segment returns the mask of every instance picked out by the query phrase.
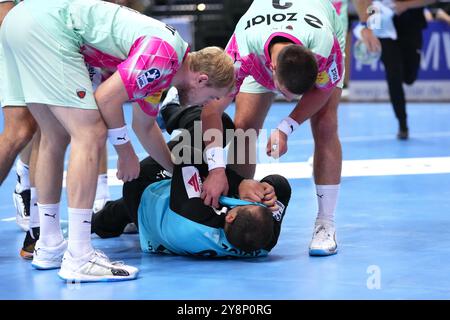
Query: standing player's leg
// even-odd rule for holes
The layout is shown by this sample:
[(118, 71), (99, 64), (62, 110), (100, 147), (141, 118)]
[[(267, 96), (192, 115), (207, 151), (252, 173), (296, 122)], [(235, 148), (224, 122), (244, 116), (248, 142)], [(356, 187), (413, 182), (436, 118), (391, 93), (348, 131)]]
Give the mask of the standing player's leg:
[(71, 138), (71, 149), (67, 179), (69, 230), (68, 249), (65, 253), (59, 276), (64, 279), (76, 279), (80, 281), (101, 281), (134, 279), (137, 275), (138, 269), (124, 265), (118, 266), (110, 262), (106, 256), (93, 249), (91, 242), (91, 230), (92, 208), (95, 195), (100, 153), (106, 142), (106, 126), (102, 119), (98, 110), (68, 108), (52, 106), (51, 111), (69, 134)]
[(30, 184), (30, 168), (29, 166), (32, 149), (33, 142), (31, 140), (20, 153), (16, 161), (15, 166), (16, 180), (16, 184), (12, 194), (14, 204), (16, 211), (16, 223), (23, 231), (27, 232), (29, 228), (30, 212), (30, 199), (31, 195)]
[(36, 166), (37, 162), (40, 140), (40, 130), (37, 131), (32, 140), (32, 145), (29, 163), (30, 194), (29, 205), (29, 209), (30, 217), (28, 226), (28, 230), (24, 240), (22, 248), (20, 252), (21, 257), (25, 259), (32, 259), (36, 243), (39, 238), (40, 232), (40, 223), (38, 206), (37, 199), (37, 193), (35, 181)]
[[(33, 144), (33, 140), (31, 140), (20, 153), (16, 160), (15, 169), (17, 179), (15, 188), (13, 194), (14, 199), (19, 200), (24, 197), (19, 194), (27, 192), (29, 198), (30, 188), (30, 167), (29, 167)], [(30, 204), (23, 202), (22, 206), (20, 202), (15, 201), (16, 210), (25, 211), (27, 216), (29, 216), (29, 208), (22, 208)], [(25, 232), (28, 228), (28, 223), (27, 223)]]
[(61, 264), (62, 257), (67, 247), (67, 244), (63, 237), (60, 224), (60, 217), (59, 206), (61, 194), (64, 165), (64, 159), (66, 148), (70, 141), (70, 137), (67, 132), (61, 125), (51, 112), (48, 106), (43, 104), (30, 104), (29, 108), (38, 123), (41, 130), (41, 138), (38, 157), (36, 165), (35, 179), (38, 196), (38, 205), (40, 225), (40, 237), (36, 244), (32, 265), (38, 269), (49, 269), (58, 268)]
[(314, 157), (314, 178), (316, 186), (316, 190), (319, 209), (312, 241), (311, 240), (309, 251), (311, 255), (329, 255), (337, 252), (337, 245), (335, 235), (334, 217), (336, 208), (340, 184), (342, 164), (342, 151), (340, 141), (338, 135), (338, 123), (337, 112), (342, 90), (335, 87), (334, 91), (326, 104), (320, 111), (311, 118), (311, 126), (315, 144)]
[[(422, 54), (421, 54), (423, 42), (422, 30), (411, 30), (411, 32), (407, 34), (399, 34), (398, 42), (400, 47), (401, 55), (401, 60), (403, 64), (403, 82), (408, 85), (412, 85), (417, 80), (419, 72), (421, 59)], [(401, 140), (405, 140), (409, 138), (409, 127), (407, 121), (407, 107), (405, 101), (404, 117), (405, 115), (405, 123), (399, 132), (397, 137)]]
[(31, 140), (37, 128), (37, 125), (33, 117), (25, 106), (3, 106), (4, 125), (4, 129), (0, 137), (0, 186), (8, 174), (18, 154)]
[(408, 132), (406, 108), (406, 99), (403, 85), (404, 73), (401, 50), (398, 40), (386, 39), (380, 39), (382, 46), (382, 52), (381, 59), (385, 67), (386, 78), (388, 85), (390, 99), (394, 112), (399, 124), (399, 128), (397, 138), (403, 140), (408, 138)]
[[(238, 136), (239, 134), (239, 129), (244, 130), (244, 134), (248, 130), (253, 130), (253, 132), (247, 132), (247, 137), (253, 137), (255, 141), (250, 141), (251, 139), (245, 138), (245, 141), (238, 138), (234, 140), (236, 151), (233, 158), (229, 160), (232, 170), (233, 169), (245, 178), (253, 178), (256, 168), (256, 139), (259, 134), (260, 129), (262, 129), (267, 114), (271, 105), (274, 100), (275, 94), (271, 92), (257, 93), (252, 93), (240, 92), (236, 98), (236, 110), (234, 122)], [(245, 159), (241, 159), (244, 154)]]

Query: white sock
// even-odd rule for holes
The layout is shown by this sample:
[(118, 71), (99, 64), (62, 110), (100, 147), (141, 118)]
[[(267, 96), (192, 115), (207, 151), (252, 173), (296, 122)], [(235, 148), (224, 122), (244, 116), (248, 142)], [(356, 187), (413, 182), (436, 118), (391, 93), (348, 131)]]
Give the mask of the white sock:
[(30, 200), (30, 214), (29, 227), (32, 228), (38, 227), (40, 226), (39, 219), (39, 213), (37, 201), (37, 197), (36, 188), (31, 186), (30, 191), (30, 195), (31, 193)]
[(326, 220), (333, 222), (335, 214), (340, 186), (340, 184), (336, 185), (316, 185), (316, 192), (318, 203), (319, 210), (317, 219), (321, 219)]
[(60, 224), (60, 220), (59, 207), (60, 203), (54, 204), (42, 204), (38, 203), (38, 207), (40, 224), (40, 240), (44, 246), (54, 247), (59, 245), (64, 240)]
[(106, 198), (109, 199), (110, 197), (108, 185), (108, 178), (107, 174), (102, 174), (98, 176), (97, 186), (95, 199), (102, 199)]
[(22, 162), (20, 158), (21, 157), (19, 157), (16, 162), (16, 167), (15, 165), (16, 172), (18, 176), (19, 181), (16, 185), (16, 192), (20, 193), (24, 190), (26, 190), (30, 189), (29, 168), (29, 166)]
[(91, 229), (92, 209), (82, 209), (68, 208), (69, 223), (68, 249), (74, 258), (79, 257), (85, 255), (93, 250), (91, 243)]

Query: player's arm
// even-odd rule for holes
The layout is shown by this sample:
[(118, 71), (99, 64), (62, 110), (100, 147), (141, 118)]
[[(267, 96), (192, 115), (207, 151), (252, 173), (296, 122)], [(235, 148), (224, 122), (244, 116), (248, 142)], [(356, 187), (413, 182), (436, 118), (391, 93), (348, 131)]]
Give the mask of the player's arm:
[(271, 186), (275, 192), (276, 196), (276, 209), (272, 211), (274, 221), (274, 225), (272, 241), (269, 243), (265, 249), (266, 250), (270, 251), (277, 243), (281, 228), (281, 225), (286, 212), (287, 207), (289, 203), (291, 196), (291, 187), (287, 179), (282, 176), (278, 175), (270, 175), (261, 180), (261, 183)]
[(173, 174), (171, 183), (170, 206), (171, 209), (178, 214), (192, 221), (213, 227), (223, 227), (223, 217), (217, 214), (213, 207), (204, 204), (203, 200), (201, 199), (202, 177), (208, 175), (208, 170), (206, 165), (200, 165), (183, 164), (174, 166)]
[(7, 1), (5, 2), (0, 2), (0, 28), (3, 21), (4, 19), (7, 14), (14, 6), (15, 5), (13, 1)]
[(111, 77), (101, 84), (95, 92), (95, 96), (98, 107), (108, 129), (108, 139), (114, 146), (119, 157), (118, 162), (118, 168), (117, 177), (125, 182), (130, 181), (138, 177), (139, 173), (139, 160), (128, 137), (123, 112), (123, 105), (128, 99), (128, 95), (121, 79), (119, 72), (115, 72)]
[(227, 195), (229, 187), (227, 178), (225, 172), (225, 167), (226, 165), (224, 155), (223, 137), (212, 139), (207, 138), (213, 136), (207, 133), (223, 133), (222, 115), (224, 111), (232, 101), (232, 97), (226, 97), (210, 103), (203, 108), (201, 116), (203, 133), (205, 137), (205, 143), (206, 147), (205, 151), (208, 161), (208, 167), (209, 171), (208, 178), (205, 180), (201, 197), (204, 201), (205, 205), (211, 205), (218, 208), (218, 200), (221, 195)]
[[(206, 205), (212, 205), (218, 208), (218, 200), (221, 195), (227, 195), (229, 187), (225, 171), (225, 166), (223, 138), (218, 139), (213, 141), (209, 139), (207, 134), (204, 141), (206, 146), (206, 154), (208, 159), (209, 173), (208, 177), (204, 183), (202, 198)], [(213, 101), (204, 106), (201, 117), (202, 123), (203, 133), (207, 133), (208, 130), (215, 129), (223, 134), (222, 115), (226, 108), (230, 105), (233, 100), (233, 96), (228, 96), (217, 101)], [(233, 35), (225, 49), (228, 55), (230, 55), (234, 61), (236, 70), (236, 81), (234, 93), (236, 95), (246, 75), (240, 69), (242, 65), (239, 59), (239, 51), (236, 43), (234, 43), (235, 36)]]
[(171, 157), (171, 153), (168, 147), (161, 131), (155, 120), (155, 118), (148, 115), (138, 106), (133, 104), (133, 118), (132, 127), (144, 149), (150, 154), (152, 158), (166, 170), (172, 173), (173, 169), (173, 162)]
[(299, 101), (289, 116), (289, 117), (282, 121), (276, 130), (272, 134), (267, 145), (266, 153), (271, 157), (278, 158), (287, 152), (287, 143), (288, 135), (293, 132), (296, 128), (319, 111), (326, 103), (330, 97), (334, 88), (326, 89), (322, 89), (315, 87), (306, 92)]
[(372, 14), (371, 6), (372, 4), (372, 0), (353, 0), (360, 22), (363, 26), (361, 33), (362, 40), (370, 52), (379, 52), (381, 49), (381, 44), (379, 40), (375, 35), (371, 29), (367, 27), (367, 23), (369, 18), (369, 15)]
[(371, 0), (353, 0), (353, 3), (357, 12), (360, 22), (364, 22), (366, 23), (371, 13), (370, 6), (371, 6), (373, 1)]
[(315, 87), (305, 93), (299, 101), (296, 106), (291, 113), (290, 116), (293, 119), (299, 124), (301, 124), (312, 117), (315, 114), (323, 107), (330, 97), (334, 87), (326, 90)]

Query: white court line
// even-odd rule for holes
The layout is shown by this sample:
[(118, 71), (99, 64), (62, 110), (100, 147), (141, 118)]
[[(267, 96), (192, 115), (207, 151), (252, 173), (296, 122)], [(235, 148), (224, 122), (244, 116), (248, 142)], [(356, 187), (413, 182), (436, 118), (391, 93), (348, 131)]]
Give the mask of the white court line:
[[(414, 158), (392, 159), (356, 160), (349, 160), (343, 161), (342, 173), (342, 177), (380, 176), (412, 175), (421, 174), (441, 174), (450, 173), (450, 157), (434, 157), (430, 158)], [(270, 174), (279, 174), (284, 176), (289, 179), (310, 178), (312, 175), (312, 166), (306, 162), (291, 162), (285, 163), (261, 164), (257, 166), (255, 177), (260, 178)]]
[[(358, 142), (371, 142), (387, 140), (393, 140), (393, 134), (382, 134), (384, 135), (379, 135), (344, 137), (340, 137), (341, 143)], [(450, 137), (450, 131), (444, 131), (440, 132), (416, 133), (412, 133), (410, 138), (413, 139), (438, 138)], [(310, 145), (314, 144), (314, 139), (296, 139), (294, 135), (291, 139), (288, 146), (303, 145)], [(265, 138), (260, 138), (258, 142), (258, 147), (265, 149), (267, 142), (267, 137)], [(118, 160), (118, 156), (115, 153), (108, 156), (108, 161)], [(142, 159), (148, 156), (147, 152), (142, 152), (137, 154), (138, 158)], [(65, 163), (67, 165), (68, 163), (68, 159)]]
[[(426, 158), (412, 158), (390, 159), (356, 160), (343, 160), (342, 177), (380, 176), (412, 175), (421, 174), (445, 174), (450, 173), (450, 157), (430, 157)], [(279, 174), (284, 176), (289, 179), (295, 179), (308, 178), (312, 177), (312, 166), (307, 162), (287, 162), (285, 163), (278, 163), (258, 164), (256, 170), (255, 178), (259, 179), (271, 174)], [(108, 169), (108, 184), (111, 186), (119, 186), (124, 184), (116, 178), (116, 169)]]
[(0, 220), (0, 221), (5, 222), (9, 222), (17, 220), (16, 219), (16, 217), (11, 217), (9, 218), (5, 218)]
[[(342, 177), (385, 176), (410, 175), (427, 174), (450, 174), (450, 157), (429, 157), (427, 158), (413, 158), (391, 159), (355, 160), (349, 160), (343, 161)], [(280, 163), (258, 164), (256, 170), (255, 178), (259, 179), (271, 174), (279, 174), (284, 176), (289, 179), (312, 178), (312, 167), (310, 163), (306, 162), (289, 162), (287, 163)], [(108, 169), (108, 184), (111, 186), (121, 186), (123, 183), (116, 178), (116, 169)], [(0, 221), (7, 222), (15, 221), (15, 217), (1, 219)], [(66, 171), (64, 174), (64, 187), (65, 181)]]
[[(393, 140), (393, 134), (384, 134), (386, 135), (366, 136), (340, 137), (341, 143), (358, 142), (372, 142), (386, 140)], [(414, 139), (437, 138), (441, 138), (450, 137), (450, 131), (444, 132), (437, 132), (425, 133), (411, 134), (410, 139)], [(294, 139), (289, 142), (289, 146), (300, 145), (307, 145), (314, 144), (314, 139)]]

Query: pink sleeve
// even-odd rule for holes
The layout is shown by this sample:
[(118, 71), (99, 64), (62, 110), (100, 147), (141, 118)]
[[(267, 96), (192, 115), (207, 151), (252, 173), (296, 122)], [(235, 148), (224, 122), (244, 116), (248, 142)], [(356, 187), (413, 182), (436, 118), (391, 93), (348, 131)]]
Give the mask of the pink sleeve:
[(315, 55), (318, 63), (318, 76), (316, 82), (316, 87), (323, 90), (327, 90), (337, 86), (343, 76), (344, 70), (344, 64), (343, 57), (338, 40), (335, 37), (333, 46), (330, 54), (328, 58), (323, 57), (319, 55)]
[(159, 107), (159, 105), (163, 91), (161, 90), (145, 98), (136, 100), (135, 102), (139, 105), (143, 112), (152, 117), (156, 117), (158, 113)]
[(234, 62), (236, 82), (235, 84), (235, 88), (230, 96), (234, 97), (237, 95), (244, 80), (249, 74), (249, 72), (247, 72), (243, 66), (241, 57), (239, 51), (235, 34), (234, 33), (228, 44), (225, 50), (228, 55), (232, 58)]
[(130, 101), (136, 101), (140, 106), (144, 112), (152, 116), (157, 114), (159, 101), (162, 91), (170, 86), (173, 78), (180, 66), (177, 53), (169, 43), (157, 37), (140, 37), (133, 45), (130, 50), (128, 58), (118, 65), (117, 68), (128, 94)]

